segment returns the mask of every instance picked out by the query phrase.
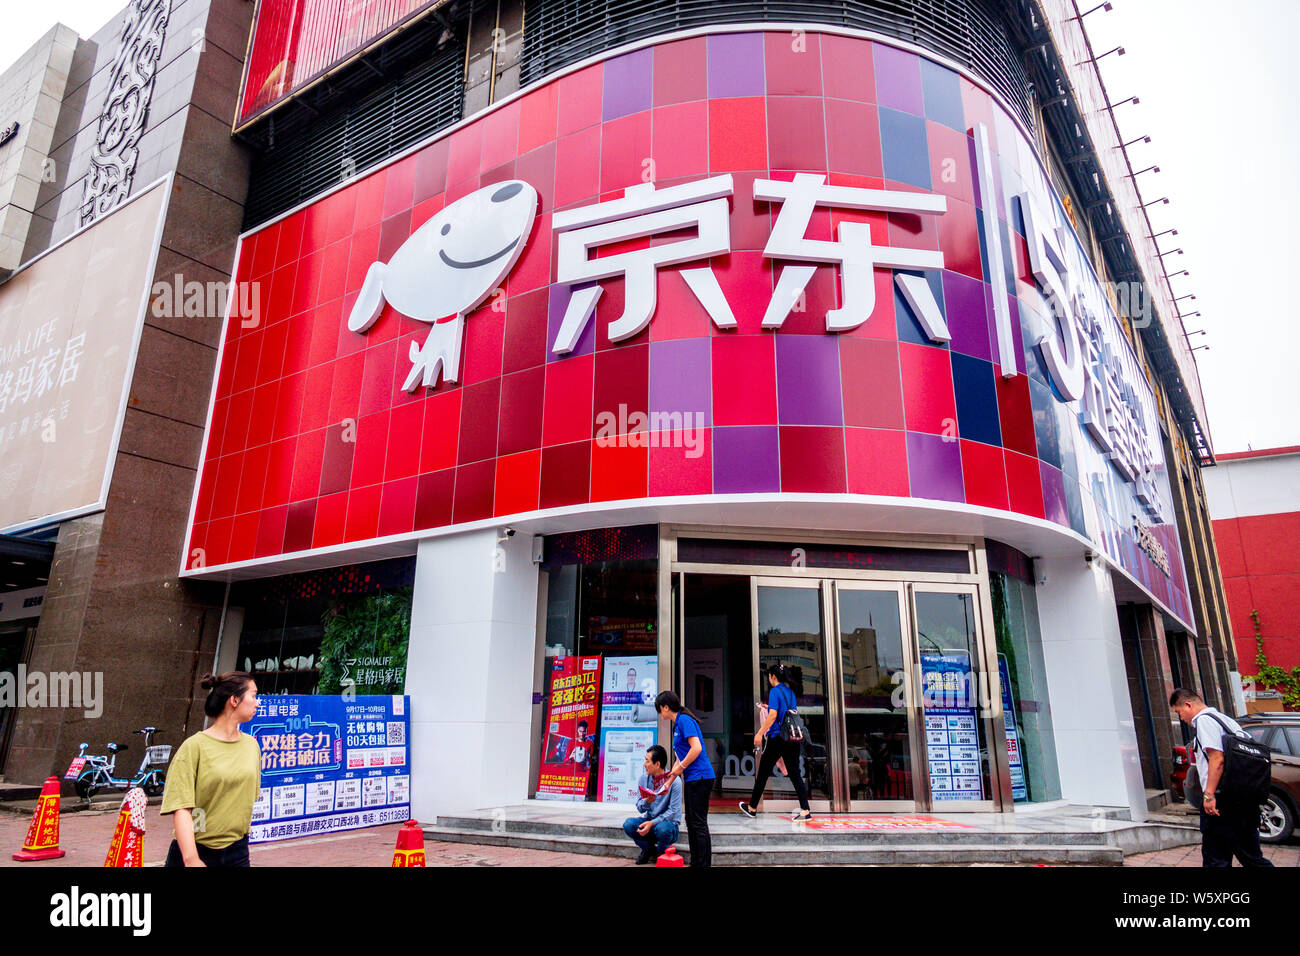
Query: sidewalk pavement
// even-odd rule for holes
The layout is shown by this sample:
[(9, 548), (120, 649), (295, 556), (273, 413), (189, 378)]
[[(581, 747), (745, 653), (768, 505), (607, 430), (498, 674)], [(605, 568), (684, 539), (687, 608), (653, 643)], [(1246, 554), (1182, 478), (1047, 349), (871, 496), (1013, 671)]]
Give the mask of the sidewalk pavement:
[[(400, 823), (361, 830), (253, 846), (251, 853), (253, 866), (290, 867), (390, 867)], [(99, 804), (91, 809), (60, 815), (60, 847), (67, 852), (61, 859), (24, 864), (12, 860), (12, 854), (20, 849), (30, 822), (30, 814), (0, 812), (0, 867), (102, 867), (118, 816), (118, 806)], [(632, 866), (636, 848), (629, 846), (626, 857), (615, 858), (537, 850), (426, 841), (427, 866), (484, 866), (593, 867)], [(146, 809), (145, 866), (161, 866), (171, 841), (171, 819), (161, 817), (155, 804)], [(1199, 844), (1125, 857), (1124, 866), (1200, 866)], [(1278, 867), (1300, 867), (1300, 836), (1286, 845), (1264, 847), (1264, 854)]]

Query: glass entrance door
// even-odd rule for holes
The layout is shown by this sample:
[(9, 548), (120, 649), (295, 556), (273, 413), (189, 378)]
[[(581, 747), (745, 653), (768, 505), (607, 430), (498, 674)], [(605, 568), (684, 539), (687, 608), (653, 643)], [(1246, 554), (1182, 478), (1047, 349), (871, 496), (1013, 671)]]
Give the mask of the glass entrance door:
[(845, 802), (839, 806), (859, 810), (903, 810), (916, 808), (914, 768), (922, 765), (918, 758), (917, 716), (910, 704), (915, 698), (915, 657), (907, 613), (906, 586), (834, 581), (835, 626), (840, 648), (840, 684), (845, 738)]
[(769, 665), (779, 663), (786, 667), (798, 705), (798, 712), (808, 727), (811, 742), (803, 748), (798, 767), (779, 768), (768, 781), (763, 801), (796, 801), (796, 791), (788, 775), (798, 773), (803, 777), (813, 809), (829, 809), (834, 796), (837, 744), (843, 738), (838, 712), (830, 712), (827, 704), (836, 681), (836, 661), (826, 655), (827, 614), (822, 581), (793, 581), (785, 578), (754, 578), (752, 584), (756, 672), (754, 726), (756, 730), (770, 690), (766, 674)]
[(981, 640), (977, 589), (971, 586), (911, 585), (914, 630), (918, 652), (922, 688), (918, 705), (924, 721), (927, 781), (931, 809), (973, 809), (972, 804), (984, 804), (995, 799), (991, 784), (990, 719), (993, 709), (991, 690), (997, 678), (991, 681)]

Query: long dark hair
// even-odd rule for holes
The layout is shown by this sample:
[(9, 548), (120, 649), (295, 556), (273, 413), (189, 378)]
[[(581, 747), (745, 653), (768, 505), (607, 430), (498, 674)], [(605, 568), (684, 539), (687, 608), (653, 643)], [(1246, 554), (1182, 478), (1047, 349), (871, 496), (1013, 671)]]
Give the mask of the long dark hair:
[(691, 711), (683, 706), (677, 694), (671, 691), (666, 690), (661, 692), (656, 696), (654, 705), (656, 712), (665, 706), (672, 711), (675, 715), (679, 713), (684, 712), (690, 716), (698, 722), (699, 718)]
[(225, 709), (227, 701), (233, 697), (242, 698), (253, 681), (252, 676), (245, 672), (228, 672), (220, 675), (207, 674), (202, 680), (200, 686), (209, 692), (204, 704), (204, 709), (207, 716), (214, 718), (221, 716)]

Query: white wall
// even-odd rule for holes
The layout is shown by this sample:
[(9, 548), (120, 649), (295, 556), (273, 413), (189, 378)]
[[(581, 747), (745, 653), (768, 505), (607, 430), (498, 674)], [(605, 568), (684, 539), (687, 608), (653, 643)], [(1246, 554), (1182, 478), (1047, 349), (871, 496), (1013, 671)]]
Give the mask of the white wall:
[(411, 697), (412, 815), (421, 822), (434, 822), (436, 816), (517, 803), (527, 798), (537, 606), (538, 567), (531, 562), (530, 535), (520, 534), (499, 543), (496, 528), (422, 541), (418, 547), (405, 693)]
[(1218, 520), (1258, 515), (1285, 514), (1300, 511), (1300, 453), (1274, 456), (1223, 461), (1214, 467), (1202, 470), (1211, 520)]
[(1035, 559), (1036, 589), (1044, 657), (1063, 798), (1073, 804), (1128, 808), (1134, 821), (1146, 820), (1147, 809), (1134, 720), (1131, 708), (1115, 598), (1110, 575), (1098, 559), (1088, 566), (1080, 553), (1072, 556)]

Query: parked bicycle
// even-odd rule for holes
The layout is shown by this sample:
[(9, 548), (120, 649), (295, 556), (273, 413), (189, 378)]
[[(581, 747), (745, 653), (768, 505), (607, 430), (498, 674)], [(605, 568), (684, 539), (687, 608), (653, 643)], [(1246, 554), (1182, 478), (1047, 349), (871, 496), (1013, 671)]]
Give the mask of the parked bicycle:
[(116, 757), (129, 749), (128, 745), (111, 742), (106, 745), (108, 755), (87, 754), (88, 743), (81, 743), (78, 756), (74, 759), (65, 775), (65, 779), (73, 780), (76, 793), (87, 801), (98, 791), (110, 789), (125, 790), (140, 786), (149, 797), (161, 794), (165, 786), (165, 769), (172, 756), (172, 747), (168, 745), (152, 745), (152, 737), (164, 731), (150, 726), (132, 733), (144, 736), (144, 753), (138, 771), (130, 778), (119, 778), (114, 776)]

